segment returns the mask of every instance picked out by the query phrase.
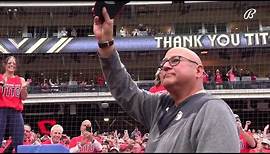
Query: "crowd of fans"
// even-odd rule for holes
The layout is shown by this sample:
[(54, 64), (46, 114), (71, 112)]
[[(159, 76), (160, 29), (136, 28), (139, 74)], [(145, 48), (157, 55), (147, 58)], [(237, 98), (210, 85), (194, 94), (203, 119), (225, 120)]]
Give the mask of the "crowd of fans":
[(77, 32), (75, 28), (73, 26), (70, 32), (68, 31), (67, 31), (66, 27), (62, 27), (62, 29), (59, 29), (58, 32), (57, 37), (59, 38), (71, 36), (72, 37), (77, 37)]
[(120, 37), (128, 37), (145, 36), (160, 36), (169, 35), (173, 35), (175, 34), (170, 28), (168, 32), (166, 32), (159, 29), (161, 28), (156, 28), (148, 26), (141, 24), (138, 25), (138, 26), (133, 29), (125, 28), (126, 27), (121, 27), (119, 31)]
[[(42, 83), (36, 83), (34, 86), (34, 84), (31, 86), (39, 88), (41, 92), (46, 93), (55, 92), (59, 92), (62, 90), (70, 91), (62, 88), (79, 89), (76, 91), (94, 91), (102, 89), (100, 88), (105, 88), (106, 86), (106, 82), (103, 76), (104, 75), (99, 75), (97, 76), (96, 76), (95, 80), (85, 81), (87, 80), (82, 80), (78, 81), (74, 80), (75, 81), (62, 82), (58, 82), (60, 81), (53, 82), (51, 78), (50, 79), (44, 78)], [(70, 92), (72, 92), (71, 90)], [(99, 86), (99, 89), (98, 88)], [(31, 91), (30, 92), (31, 94)]]
[[(256, 83), (257, 77), (253, 72), (247, 70), (242, 72), (238, 71), (234, 68), (230, 68), (227, 72), (217, 69), (213, 72), (208, 70), (205, 71), (203, 81), (204, 79), (204, 85), (205, 89), (209, 90), (214, 89), (243, 89), (252, 88), (252, 86), (259, 85), (255, 87), (253, 87), (254, 90), (254, 88), (258, 89), (260, 84), (265, 87), (269, 87), (268, 83), (269, 79), (268, 77), (262, 78), (266, 80), (259, 80), (267, 82), (267, 84), (257, 81)], [(99, 75), (93, 80), (88, 81), (84, 80), (78, 81), (71, 81), (64, 83), (65, 82), (58, 83), (60, 82), (52, 82), (52, 79), (49, 79), (45, 78), (42, 83), (34, 85), (33, 87), (35, 87), (39, 88), (42, 92), (46, 93), (47, 92), (60, 92), (62, 87), (71, 88), (69, 89), (76, 88), (77, 88), (77, 92), (84, 91), (98, 91), (103, 88), (104, 89), (106, 89), (106, 82), (103, 76)], [(151, 88), (151, 86), (156, 85), (155, 80), (154, 82), (146, 86), (142, 88), (148, 90)], [(161, 86), (157, 88), (162, 88), (162, 86)]]
[[(70, 153), (104, 153), (113, 152), (136, 153), (143, 153), (148, 139), (149, 133), (143, 134), (139, 131), (137, 127), (130, 133), (126, 130), (122, 133), (116, 130), (112, 132), (106, 132), (99, 134), (92, 129), (91, 122), (88, 120), (84, 120), (81, 124), (80, 128), (81, 134), (78, 136), (72, 138), (66, 134), (63, 133), (65, 129), (61, 125), (57, 124), (51, 127), (50, 134), (45, 134), (42, 136), (38, 133), (34, 133), (29, 125), (25, 124), (24, 129), (24, 145), (31, 145), (54, 144), (61, 144), (65, 146), (65, 147), (69, 149)], [(8, 139), (3, 141), (2, 146), (0, 149), (0, 153), (5, 151), (8, 147), (7, 142), (12, 139)]]
[(269, 124), (268, 124), (264, 127), (263, 131), (259, 130), (257, 131), (254, 129), (250, 129), (251, 121), (246, 121), (245, 124), (244, 128), (242, 127), (242, 123), (239, 116), (236, 114), (234, 114), (236, 119), (236, 123), (238, 128), (240, 143), (240, 147), (241, 153), (269, 153), (270, 151), (270, 141)]
[[(166, 34), (169, 35), (174, 35), (174, 32), (171, 30), (167, 31), (169, 32), (161, 31), (160, 28), (156, 28), (148, 26), (141, 24), (137, 24), (139, 25), (132, 29), (128, 28), (122, 26), (119, 31), (120, 38), (121, 37), (126, 37), (143, 36), (162, 36)], [(60, 27), (58, 30), (57, 36), (58, 38), (67, 37), (77, 37), (77, 32), (76, 28), (73, 27), (69, 28), (64, 27)]]
[[(25, 124), (24, 129), (24, 145), (31, 145), (54, 144), (61, 144), (68, 148), (70, 153), (144, 153), (145, 147), (148, 140), (148, 133), (142, 134), (137, 127), (130, 133), (126, 130), (122, 133), (116, 130), (111, 132), (105, 132), (101, 134), (98, 134), (97, 131), (92, 130), (92, 126), (90, 120), (84, 120), (81, 124), (80, 128), (81, 134), (78, 136), (72, 138), (66, 134), (63, 134), (64, 130), (62, 126), (56, 123), (51, 129), (50, 134), (45, 134), (42, 136), (38, 133), (34, 133), (29, 125)], [(251, 121), (246, 121), (244, 128), (242, 126), (241, 120), (237, 114), (235, 114), (236, 121), (239, 132), (239, 142), (241, 149), (241, 153), (270, 153), (270, 141), (269, 124), (264, 127), (263, 131), (260, 130), (250, 129)], [(2, 146), (0, 149), (0, 153), (6, 151), (8, 141), (13, 140), (10, 138), (3, 141)]]
[[(228, 70), (222, 71), (220, 69), (216, 69), (215, 71), (206, 70), (204, 74), (204, 78), (203, 79), (205, 88), (208, 89), (240, 89), (236, 87), (237, 83), (252, 82), (257, 80), (257, 75), (253, 72), (247, 69), (245, 70), (241, 69), (237, 69), (237, 67), (233, 66)], [(269, 80), (269, 77), (264, 78), (268, 80)], [(251, 85), (250, 83), (248, 84)]]

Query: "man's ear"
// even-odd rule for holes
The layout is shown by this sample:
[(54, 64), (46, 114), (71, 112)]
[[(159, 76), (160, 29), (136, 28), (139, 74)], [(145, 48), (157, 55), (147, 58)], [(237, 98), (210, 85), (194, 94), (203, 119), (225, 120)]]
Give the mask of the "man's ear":
[(196, 77), (199, 78), (203, 76), (204, 70), (204, 69), (202, 65), (198, 65), (196, 69)]

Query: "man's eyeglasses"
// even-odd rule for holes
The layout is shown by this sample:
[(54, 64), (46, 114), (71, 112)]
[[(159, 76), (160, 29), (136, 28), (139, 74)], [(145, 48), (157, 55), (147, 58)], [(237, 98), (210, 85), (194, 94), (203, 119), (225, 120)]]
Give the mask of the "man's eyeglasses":
[(188, 60), (188, 61), (193, 63), (199, 65), (198, 63), (194, 61), (184, 57), (180, 56), (174, 56), (168, 59), (163, 59), (160, 64), (159, 67), (162, 71), (164, 65), (165, 65), (166, 62), (170, 62), (168, 63), (173, 67), (179, 64), (181, 60), (185, 59)]

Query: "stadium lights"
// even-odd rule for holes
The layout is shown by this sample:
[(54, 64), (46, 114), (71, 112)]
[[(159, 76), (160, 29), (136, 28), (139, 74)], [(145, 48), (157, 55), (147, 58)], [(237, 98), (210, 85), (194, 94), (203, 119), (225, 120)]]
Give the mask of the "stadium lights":
[(208, 51), (204, 50), (206, 51), (201, 51), (201, 54), (208, 54)]
[[(12, 2), (0, 2), (0, 7), (15, 7), (13, 6), (20, 7), (47, 7), (64, 6), (94, 6), (95, 2), (75, 1), (69, 1), (65, 2), (63, 1), (45, 2), (26, 1), (25, 1), (16, 1)], [(146, 5), (163, 4), (172, 4), (172, 1), (131, 1), (125, 5)]]
[(107, 117), (105, 117), (104, 120), (106, 122), (108, 122), (110, 119)]

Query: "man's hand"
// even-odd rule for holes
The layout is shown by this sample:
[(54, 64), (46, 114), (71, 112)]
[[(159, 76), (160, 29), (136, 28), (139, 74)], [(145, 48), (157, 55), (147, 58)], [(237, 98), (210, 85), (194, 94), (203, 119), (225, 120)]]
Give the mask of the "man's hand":
[(93, 135), (93, 133), (86, 131), (83, 133), (83, 138), (81, 142), (81, 144), (82, 146), (88, 143), (88, 142), (92, 142), (94, 140)]
[(97, 40), (100, 41), (105, 41), (112, 40), (113, 38), (113, 19), (110, 19), (109, 15), (105, 7), (103, 7), (102, 12), (103, 15), (105, 20), (103, 24), (97, 15), (96, 17), (95, 15), (94, 20), (93, 31)]
[[(105, 7), (103, 7), (102, 12), (103, 16), (105, 20), (103, 23), (101, 21), (98, 16), (94, 16), (93, 29), (93, 31), (98, 42), (102, 42), (109, 41), (113, 40), (113, 23), (114, 23), (113, 19), (110, 19), (109, 15)], [(113, 45), (106, 48), (99, 48), (99, 53), (101, 57), (106, 58), (110, 57), (112, 54), (114, 50), (114, 45)], [(94, 12), (94, 8), (93, 7), (92, 12)]]
[(268, 130), (269, 128), (269, 124), (267, 124), (264, 129), (264, 130)]
[(248, 131), (248, 128), (251, 123), (251, 121), (246, 121), (246, 123), (244, 129), (246, 131)]
[(265, 138), (267, 138), (268, 134), (267, 136), (268, 132), (267, 134), (269, 128), (269, 124), (268, 124), (264, 127), (263, 136)]
[(236, 122), (237, 126), (238, 130), (239, 128), (240, 133), (243, 132), (244, 132), (244, 130), (242, 126), (241, 122)]

